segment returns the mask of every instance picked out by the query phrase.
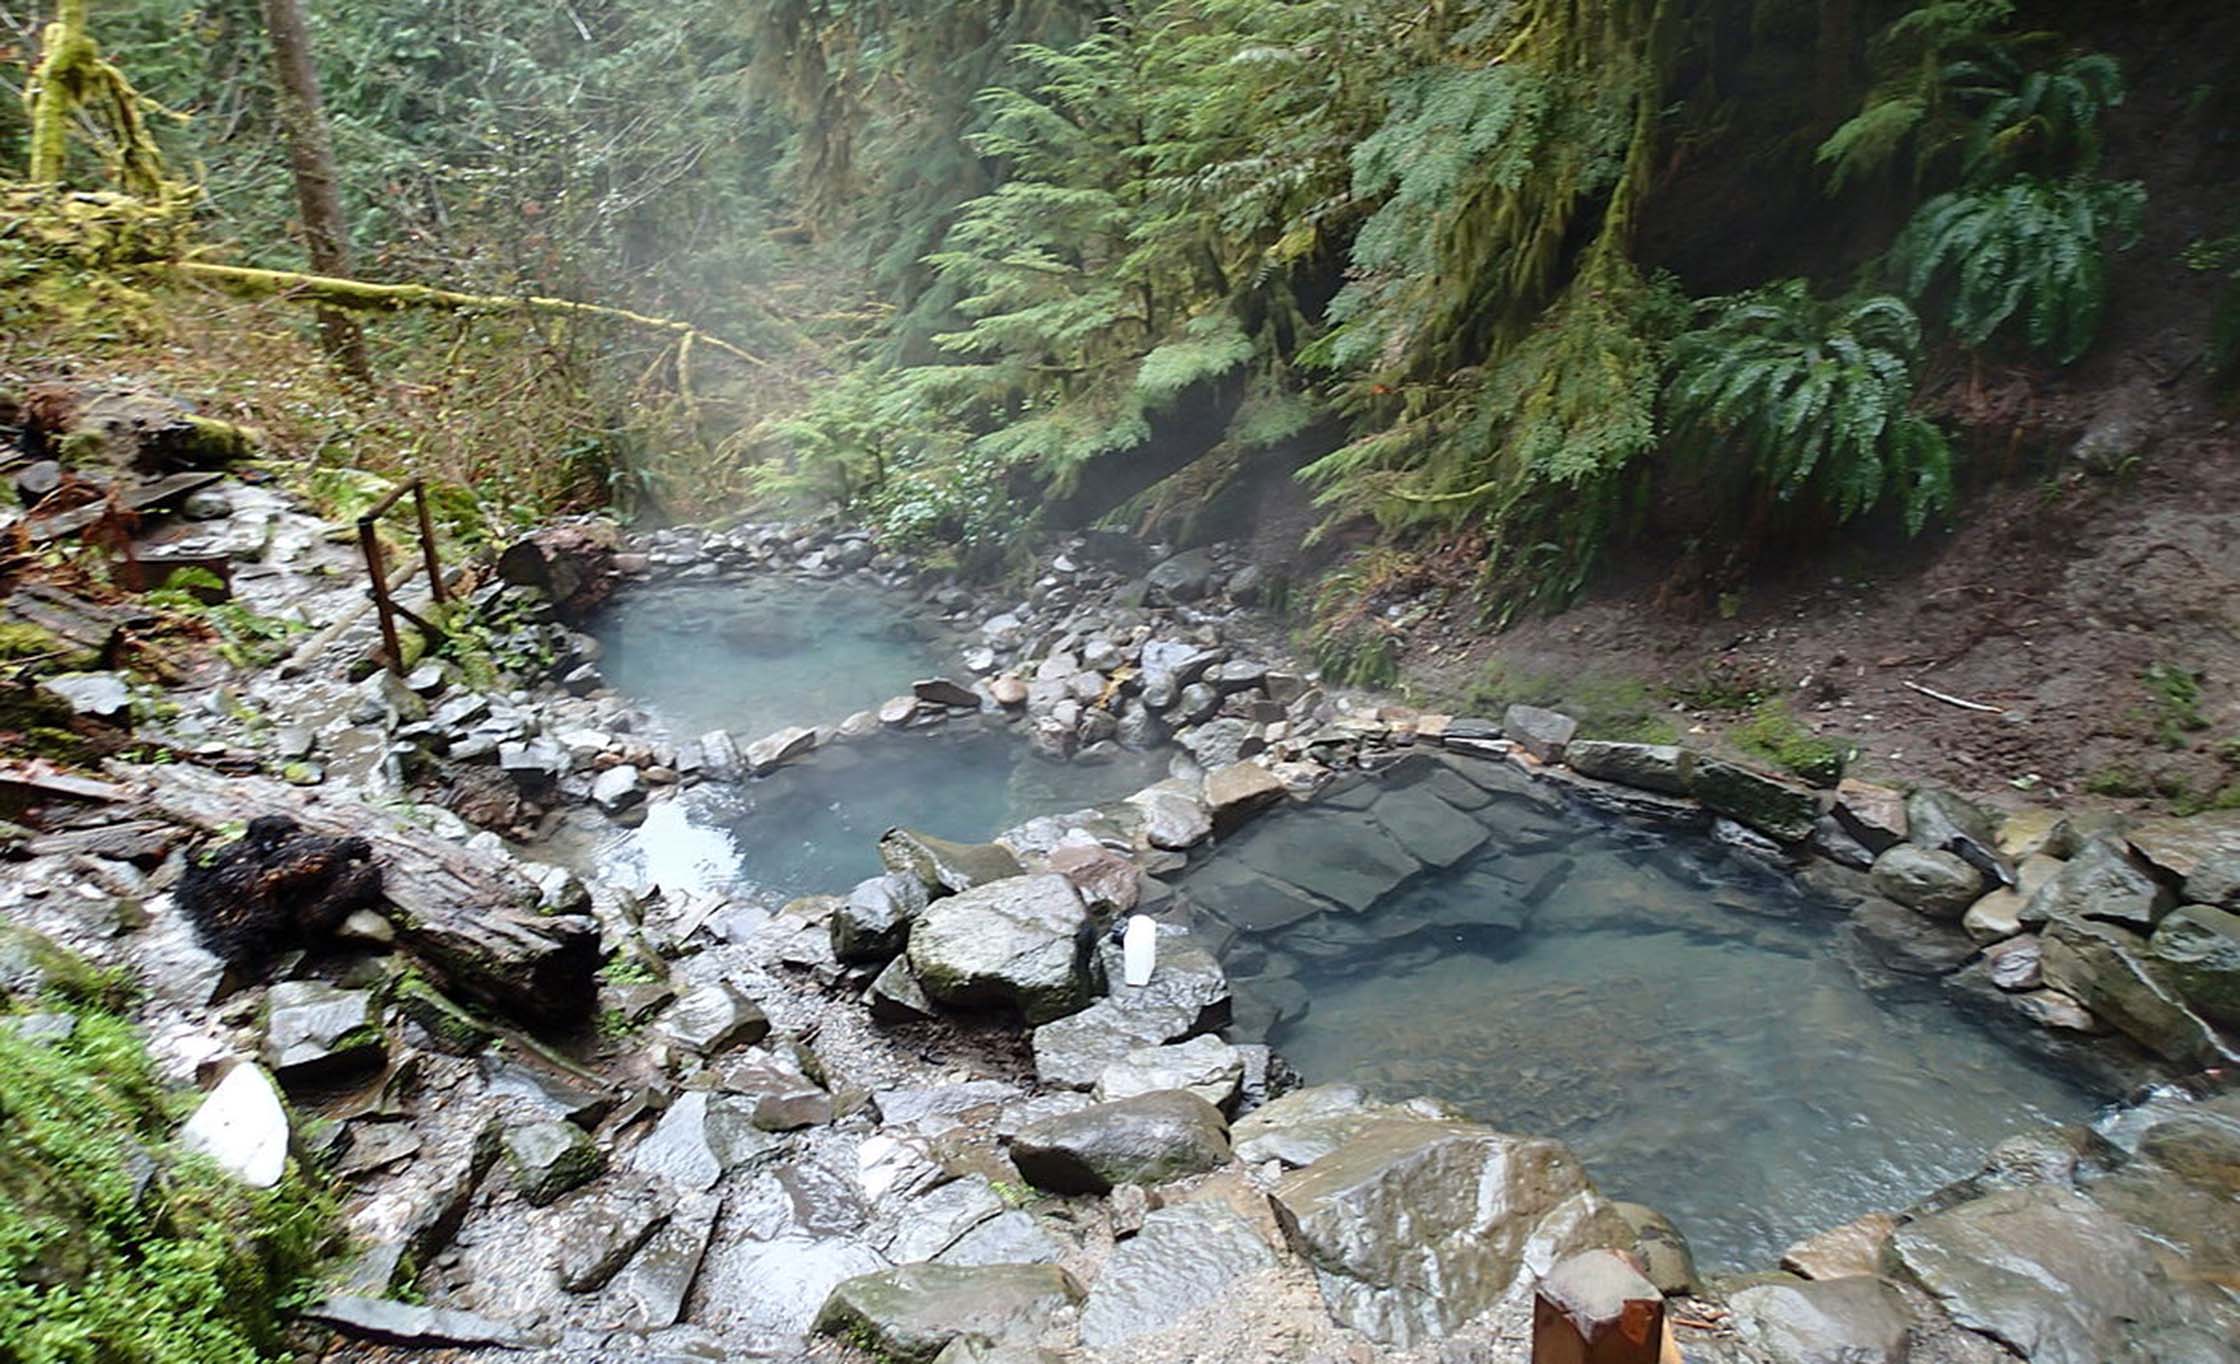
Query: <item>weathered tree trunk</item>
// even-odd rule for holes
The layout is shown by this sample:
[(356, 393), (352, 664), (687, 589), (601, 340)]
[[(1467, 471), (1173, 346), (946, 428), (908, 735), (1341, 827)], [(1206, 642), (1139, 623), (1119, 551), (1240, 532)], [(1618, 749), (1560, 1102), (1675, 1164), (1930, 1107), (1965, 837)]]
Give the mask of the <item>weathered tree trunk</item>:
[[(261, 0), (264, 22), (273, 53), (280, 109), (307, 254), (314, 272), (334, 277), (352, 274), (349, 237), (340, 202), (337, 171), (305, 20), (298, 0)], [(326, 307), (317, 311), (325, 349), (335, 362), (362, 381), (371, 375), (359, 322), (341, 309)]]
[(87, 19), (88, 0), (62, 0), (57, 17), (44, 32), (42, 58), (33, 74), (28, 179), (36, 184), (58, 184), (64, 181), (68, 126), (74, 103), (70, 93), (74, 84), (72, 72), (84, 60), (82, 50), (90, 44)]
[(383, 873), (384, 912), (397, 929), (398, 949), (414, 959), (444, 990), (527, 1022), (567, 1025), (587, 1017), (596, 1002), (600, 930), (589, 917), (539, 914), (537, 891), (509, 868), (355, 802), (307, 800), (301, 790), (267, 778), (231, 778), (183, 765), (116, 768), (113, 776), (145, 785), (148, 806), (175, 822), (212, 832), (268, 814), (286, 814), (312, 833), (366, 838)]

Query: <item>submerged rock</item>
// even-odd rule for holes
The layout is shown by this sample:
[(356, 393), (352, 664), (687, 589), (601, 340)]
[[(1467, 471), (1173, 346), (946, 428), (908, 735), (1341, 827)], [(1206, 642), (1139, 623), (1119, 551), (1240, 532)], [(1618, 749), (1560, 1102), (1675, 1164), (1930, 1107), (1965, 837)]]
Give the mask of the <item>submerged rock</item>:
[(1226, 1165), (1231, 1155), (1227, 1125), (1218, 1109), (1199, 1096), (1181, 1091), (1160, 1091), (1109, 1102), (1027, 1124), (1012, 1141), (1011, 1161), (1030, 1184), (1058, 1193), (1105, 1193), (1118, 1183), (1153, 1185)]
[(1031, 1023), (1043, 1023), (1083, 1009), (1089, 1002), (1092, 922), (1080, 896), (1063, 876), (1045, 874), (1013, 877), (978, 885), (930, 905), (911, 926), (907, 952), (912, 972), (929, 997), (942, 1004), (965, 1009), (1014, 1008)]
[(960, 1266), (916, 1263), (848, 1279), (834, 1288), (814, 1320), (817, 1332), (846, 1339), (903, 1364), (928, 1364), (958, 1337), (977, 1337), (994, 1342), (1035, 1335), (1052, 1314), (1081, 1301), (1084, 1292), (1070, 1274), (1055, 1265)]

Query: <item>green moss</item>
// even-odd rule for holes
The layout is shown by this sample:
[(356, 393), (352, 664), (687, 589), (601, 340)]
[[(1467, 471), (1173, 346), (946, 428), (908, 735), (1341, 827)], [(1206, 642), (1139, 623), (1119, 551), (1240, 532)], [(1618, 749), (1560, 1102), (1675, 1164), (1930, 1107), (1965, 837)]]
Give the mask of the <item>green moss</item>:
[(2201, 712), (2201, 685), (2199, 675), (2188, 669), (2165, 663), (2149, 665), (2141, 677), (2152, 705), (2151, 728), (2155, 742), (2172, 751), (2185, 747), (2189, 735), (2207, 728), (2208, 722)]
[(0, 622), (0, 662), (31, 662), (34, 674), (85, 670), (98, 666), (100, 656), (98, 650), (77, 646), (45, 629), (29, 622)]
[(193, 1095), (171, 1096), (161, 1090), (140, 1037), (123, 1019), (83, 1008), (69, 1038), (32, 1042), (0, 1028), (0, 1336), (9, 1359), (133, 1364), (246, 1364), (278, 1354), (283, 1316), (309, 1282), (311, 1269), (331, 1242), (333, 1200), (294, 1176), (272, 1191), (249, 1191), (171, 1140)]
[(1763, 758), (1818, 786), (1834, 786), (1841, 778), (1852, 746), (1816, 735), (1799, 723), (1780, 700), (1760, 702), (1748, 723), (1733, 732), (1732, 738), (1741, 749)]
[(1578, 674), (1540, 674), (1516, 672), (1497, 660), (1489, 664), (1464, 695), (1460, 709), (1497, 718), (1508, 705), (1521, 704), (1557, 709), (1577, 720), (1579, 738), (1624, 742), (1673, 743), (1681, 736), (1650, 687), (1636, 678), (1587, 672)]
[(2086, 775), (2083, 782), (2084, 788), (2089, 793), (2112, 797), (2128, 798), (2146, 795), (2151, 789), (2151, 783), (2133, 767), (2117, 764), (2100, 768)]

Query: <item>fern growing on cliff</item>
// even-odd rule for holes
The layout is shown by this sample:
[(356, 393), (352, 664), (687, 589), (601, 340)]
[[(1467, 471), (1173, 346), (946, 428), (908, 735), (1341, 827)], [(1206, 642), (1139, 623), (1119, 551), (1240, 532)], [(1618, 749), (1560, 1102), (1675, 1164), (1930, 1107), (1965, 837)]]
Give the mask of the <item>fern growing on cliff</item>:
[(1920, 208), (1892, 248), (1889, 264), (1902, 290), (1917, 302), (1933, 303), (1964, 344), (1977, 347), (2010, 322), (2019, 322), (2028, 345), (2067, 365), (2089, 348), (2105, 306), (2107, 255), (2137, 243), (2146, 194), (2138, 182), (2064, 181), (2019, 177), (1997, 185), (1936, 196)]
[(1948, 507), (1952, 496), (1950, 447), (1935, 424), (1912, 410), (1921, 345), (1920, 321), (1902, 300), (1886, 295), (1830, 304), (1813, 298), (1803, 280), (1788, 280), (1739, 297), (1705, 300), (1706, 323), (1674, 340), (1666, 402), (1683, 444), (1708, 460), (1737, 450), (1747, 456), (1752, 477), (1781, 501), (1813, 496), (1842, 521), (1894, 499), (1910, 532), (1918, 533), (1931, 513)]

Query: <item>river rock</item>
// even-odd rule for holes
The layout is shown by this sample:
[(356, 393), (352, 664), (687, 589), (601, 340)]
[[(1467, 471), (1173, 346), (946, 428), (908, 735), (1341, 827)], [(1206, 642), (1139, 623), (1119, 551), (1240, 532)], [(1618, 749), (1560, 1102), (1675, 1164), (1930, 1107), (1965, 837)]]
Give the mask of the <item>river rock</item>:
[(1021, 1210), (1007, 1210), (966, 1232), (937, 1256), (937, 1264), (969, 1266), (993, 1265), (1056, 1264), (1064, 1251), (1035, 1215)]
[(1272, 1196), (1278, 1218), (1292, 1246), (1312, 1262), (1326, 1303), (1337, 1320), (1381, 1342), (1406, 1348), (1446, 1336), (1479, 1313), (1529, 1290), (1538, 1271), (1556, 1258), (1592, 1248), (1624, 1249), (1634, 1240), (1631, 1229), (1592, 1188), (1578, 1159), (1558, 1142), (1510, 1136), (1470, 1122), (1406, 1119), (1376, 1124), (1317, 1162), (1282, 1178)]
[(653, 1235), (613, 1282), (610, 1296), (628, 1305), (626, 1325), (640, 1331), (658, 1330), (678, 1322), (705, 1259), (721, 1204), (713, 1197), (687, 1200), (676, 1209), (670, 1221)]
[(1254, 763), (1240, 762), (1209, 771), (1204, 784), (1204, 801), (1210, 812), (1216, 832), (1232, 831), (1259, 811), (1283, 800), (1285, 790), (1282, 781), (1266, 768)]
[(1242, 719), (1224, 717), (1180, 732), (1178, 742), (1208, 771), (1236, 763), (1264, 751), (1266, 745), (1256, 726)]
[(790, 760), (812, 751), (818, 744), (815, 730), (797, 726), (789, 726), (753, 742), (746, 747), (744, 755), (749, 769), (754, 776), (763, 776)]
[(1167, 640), (1152, 640), (1143, 646), (1140, 659), (1144, 700), (1155, 709), (1163, 710), (1172, 705), (1182, 688), (1198, 680), (1221, 656), (1219, 651), (1189, 643)]
[(2240, 915), (2206, 905), (2185, 905), (2169, 913), (2155, 929), (2146, 952), (2159, 973), (2190, 1007), (2205, 1017), (2228, 1028), (2240, 1029)]
[(1207, 594), (1216, 569), (1210, 551), (1200, 548), (1178, 554), (1156, 565), (1146, 577), (1146, 583), (1155, 601), (1176, 604), (1184, 604), (1199, 600)]
[(315, 1083), (379, 1064), (387, 1050), (374, 997), (371, 991), (340, 989), (318, 980), (281, 981), (268, 991), (265, 1033), (261, 1050), (262, 1058), (283, 1085)]
[(1093, 1098), (1101, 1103), (1164, 1090), (1186, 1090), (1227, 1111), (1237, 1099), (1244, 1074), (1243, 1058), (1235, 1047), (1212, 1035), (1203, 1035), (1176, 1044), (1136, 1048), (1104, 1069), (1093, 1090)]
[(563, 1290), (573, 1293), (593, 1292), (605, 1286), (668, 1221), (669, 1212), (647, 1189), (627, 1189), (589, 1197), (580, 1204), (558, 1239), (557, 1277)]
[(1999, 989), (2011, 992), (2037, 989), (2042, 986), (2042, 946), (2037, 936), (2026, 934), (2002, 941), (1984, 949), (1983, 959), (1989, 979)]
[(1903, 794), (1891, 788), (1847, 776), (1838, 783), (1831, 814), (1851, 837), (1876, 856), (1906, 839), (1909, 826)]
[(1175, 723), (1183, 726), (1199, 724), (1212, 718), (1220, 709), (1221, 692), (1204, 682), (1197, 682), (1181, 688), (1169, 718)]
[(1789, 1246), (1782, 1255), (1781, 1268), (1812, 1280), (1834, 1279), (1879, 1273), (1885, 1248), (1898, 1220), (1888, 1213), (1869, 1213), (1851, 1222), (1823, 1231)]
[(657, 1021), (655, 1029), (682, 1048), (705, 1056), (731, 1047), (756, 1043), (769, 1034), (770, 1024), (761, 1007), (726, 981), (718, 981), (692, 989), (676, 1001)]
[(1992, 890), (1975, 901), (1962, 917), (1962, 927), (1977, 942), (1989, 943), (2016, 936), (2024, 931), (2023, 916), (2032, 897), (2062, 869), (2063, 863), (2049, 856), (2036, 855), (2025, 858), (2016, 869), (2017, 885)]
[(2019, 917), (2025, 927), (2035, 927), (2057, 920), (2099, 920), (2146, 932), (2175, 904), (2175, 895), (2112, 840), (2096, 839), (2086, 844), (2032, 896)]
[(1245, 1219), (1222, 1203), (1208, 1199), (1155, 1210), (1145, 1215), (1140, 1232), (1114, 1249), (1097, 1278), (1080, 1315), (1082, 1343), (1093, 1349), (1108, 1347), (1137, 1336), (1169, 1329), (1181, 1315), (1220, 1301), (1236, 1280), (1274, 1266), (1278, 1257)]
[(965, 1234), (1002, 1214), (1008, 1206), (987, 1178), (974, 1173), (936, 1186), (907, 1203), (898, 1214), (894, 1232), (881, 1249), (895, 1265), (932, 1261)]
[(1502, 724), (1505, 735), (1525, 751), (1546, 764), (1563, 761), (1566, 750), (1577, 731), (1577, 721), (1559, 712), (1539, 707), (1518, 704), (1507, 707)]
[(1575, 771), (1586, 776), (1663, 793), (1684, 795), (1688, 793), (1695, 755), (1676, 746), (1575, 739), (1565, 746), (1565, 762)]
[(873, 1020), (887, 1026), (929, 1021), (937, 1016), (936, 1008), (910, 971), (907, 959), (898, 955), (884, 968), (867, 989), (865, 1002)]
[(1076, 889), (1092, 910), (1105, 915), (1119, 915), (1134, 909), (1139, 900), (1142, 878), (1141, 870), (1133, 860), (1099, 844), (1065, 843), (1051, 850), (1047, 858), (1049, 870), (1066, 878)]
[(833, 911), (828, 924), (834, 956), (840, 961), (852, 964), (880, 963), (893, 959), (905, 946), (910, 924), (929, 904), (926, 887), (917, 876), (890, 873), (859, 882)]
[(1169, 732), (1166, 724), (1155, 711), (1140, 701), (1132, 698), (1124, 702), (1118, 716), (1114, 737), (1123, 748), (1137, 752), (1149, 751), (1166, 742)]
[(2042, 970), (2046, 985), (2076, 999), (2094, 1014), (2155, 1053), (2178, 1063), (2215, 1064), (2230, 1057), (2215, 1033), (2147, 963), (2148, 940), (2119, 926), (2084, 919), (2060, 918), (2049, 924), (2042, 936)]
[(1960, 1325), (1991, 1336), (2037, 1364), (2102, 1364), (2115, 1360), (2172, 1358), (2151, 1345), (2159, 1331), (2181, 1327), (2190, 1319), (2206, 1324), (2217, 1317), (2199, 1286), (2174, 1282), (2164, 1271), (2153, 1246), (2125, 1222), (2069, 1188), (2043, 1184), (1995, 1192), (1901, 1226), (1892, 1236), (1891, 1255)]
[(285, 1172), (289, 1146), (289, 1121), (272, 1080), (257, 1066), (242, 1061), (230, 1067), (180, 1130), (179, 1141), (185, 1149), (207, 1155), (223, 1170), (250, 1187), (269, 1188), (278, 1184)]
[(1000, 1341), (1010, 1337), (1033, 1337), (1051, 1315), (1083, 1300), (1080, 1285), (1064, 1269), (1047, 1264), (972, 1266), (911, 1264), (848, 1279), (833, 1289), (814, 1320), (818, 1333), (846, 1339), (899, 1364), (930, 1364), (950, 1342), (964, 1336)]
[(1985, 889), (1982, 872), (1955, 854), (1900, 843), (1877, 857), (1870, 872), (1877, 890), (1889, 899), (1937, 920), (1959, 920)]
[(599, 772), (592, 782), (590, 796), (593, 803), (608, 814), (618, 814), (635, 806), (643, 804), (647, 796), (647, 786), (640, 769), (634, 765), (622, 764)]
[(915, 876), (933, 896), (969, 890), (994, 881), (1018, 877), (1023, 870), (1014, 854), (997, 844), (963, 844), (905, 828), (890, 829), (879, 841), (881, 861), (893, 872)]
[(1144, 820), (1143, 837), (1151, 848), (1181, 851), (1195, 847), (1213, 834), (1213, 822), (1205, 806), (1192, 794), (1169, 783), (1162, 783), (1129, 796), (1126, 803), (1142, 812)]
[(1744, 1289), (1728, 1297), (1738, 1335), (1782, 1364), (1905, 1364), (1909, 1357), (1910, 1320), (1896, 1292), (1876, 1277), (1855, 1276), (1797, 1283), (1766, 1283)]
[(513, 1186), (530, 1205), (543, 1206), (596, 1177), (605, 1164), (603, 1155), (582, 1128), (564, 1121), (550, 1120), (508, 1126), (502, 1134), (501, 1147), (511, 1172)]
[(1733, 763), (1711, 758), (1698, 758), (1691, 780), (1691, 793), (1707, 807), (1787, 844), (1808, 840), (1820, 812), (1818, 795), (1809, 789)]
[(1654, 1209), (1637, 1203), (1613, 1202), (1611, 1206), (1633, 1231), (1635, 1237), (1631, 1251), (1649, 1282), (1663, 1294), (1689, 1294), (1696, 1291), (1700, 1283), (1691, 1247), (1685, 1236), (1669, 1218)]
[(1277, 1160), (1294, 1169), (1311, 1165), (1375, 1123), (1402, 1116), (1401, 1110), (1369, 1103), (1358, 1086), (1342, 1084), (1325, 1084), (1298, 1089), (1263, 1104), (1234, 1124), (1232, 1138), (1237, 1157), (1251, 1166)]
[[(2124, 837), (2138, 856), (2176, 881), (2187, 882), (2187, 897), (2197, 903), (2220, 904), (2240, 879), (2240, 810), (2211, 811), (2184, 818), (2163, 817), (2140, 821), (2129, 828)], [(2201, 885), (2190, 884), (2199, 876)]]
[(951, 708), (977, 710), (981, 699), (967, 687), (945, 678), (930, 678), (916, 681), (912, 684), (913, 693), (920, 701)]
[(1906, 797), (1907, 839), (1918, 847), (1951, 851), (1954, 844), (1963, 840), (1973, 842), (1987, 851), (1996, 851), (1997, 837), (1993, 820), (1983, 809), (1951, 792), (1924, 786), (1913, 791)]
[(2073, 855), (2079, 844), (2075, 830), (2069, 819), (2058, 811), (2037, 806), (2008, 813), (2000, 820), (1997, 835), (1997, 850), (2011, 862), (2019, 864), (2033, 858), (2064, 859)]
[(747, 771), (746, 759), (728, 730), (715, 729), (701, 735), (697, 741), (701, 757), (701, 770), (711, 780), (727, 782), (739, 780)]
[(757, 1048), (725, 1058), (714, 1069), (718, 1085), (726, 1093), (740, 1096), (752, 1102), (752, 1122), (757, 1129), (767, 1132), (785, 1132), (830, 1123), (836, 1114), (833, 1096), (809, 1074), (801, 1059), (803, 1052), (787, 1045), (773, 1049)]
[(1227, 1125), (1218, 1109), (1196, 1094), (1169, 1090), (1132, 1096), (1027, 1124), (1012, 1141), (1011, 1159), (1023, 1178), (1036, 1187), (1063, 1194), (1101, 1194), (1122, 1183), (1153, 1185), (1220, 1167), (1231, 1159)]
[(697, 1192), (712, 1188), (727, 1171), (775, 1149), (779, 1140), (755, 1128), (752, 1101), (742, 1097), (690, 1091), (680, 1095), (653, 1130), (631, 1151), (628, 1164), (632, 1170), (664, 1179), (682, 1191)]
[(910, 930), (907, 952), (911, 970), (930, 999), (954, 1008), (1015, 1008), (1031, 1023), (1045, 1023), (1086, 1007), (1091, 997), (1089, 969), (1093, 924), (1080, 896), (1063, 876), (1045, 874), (996, 880), (934, 902), (917, 918)]

